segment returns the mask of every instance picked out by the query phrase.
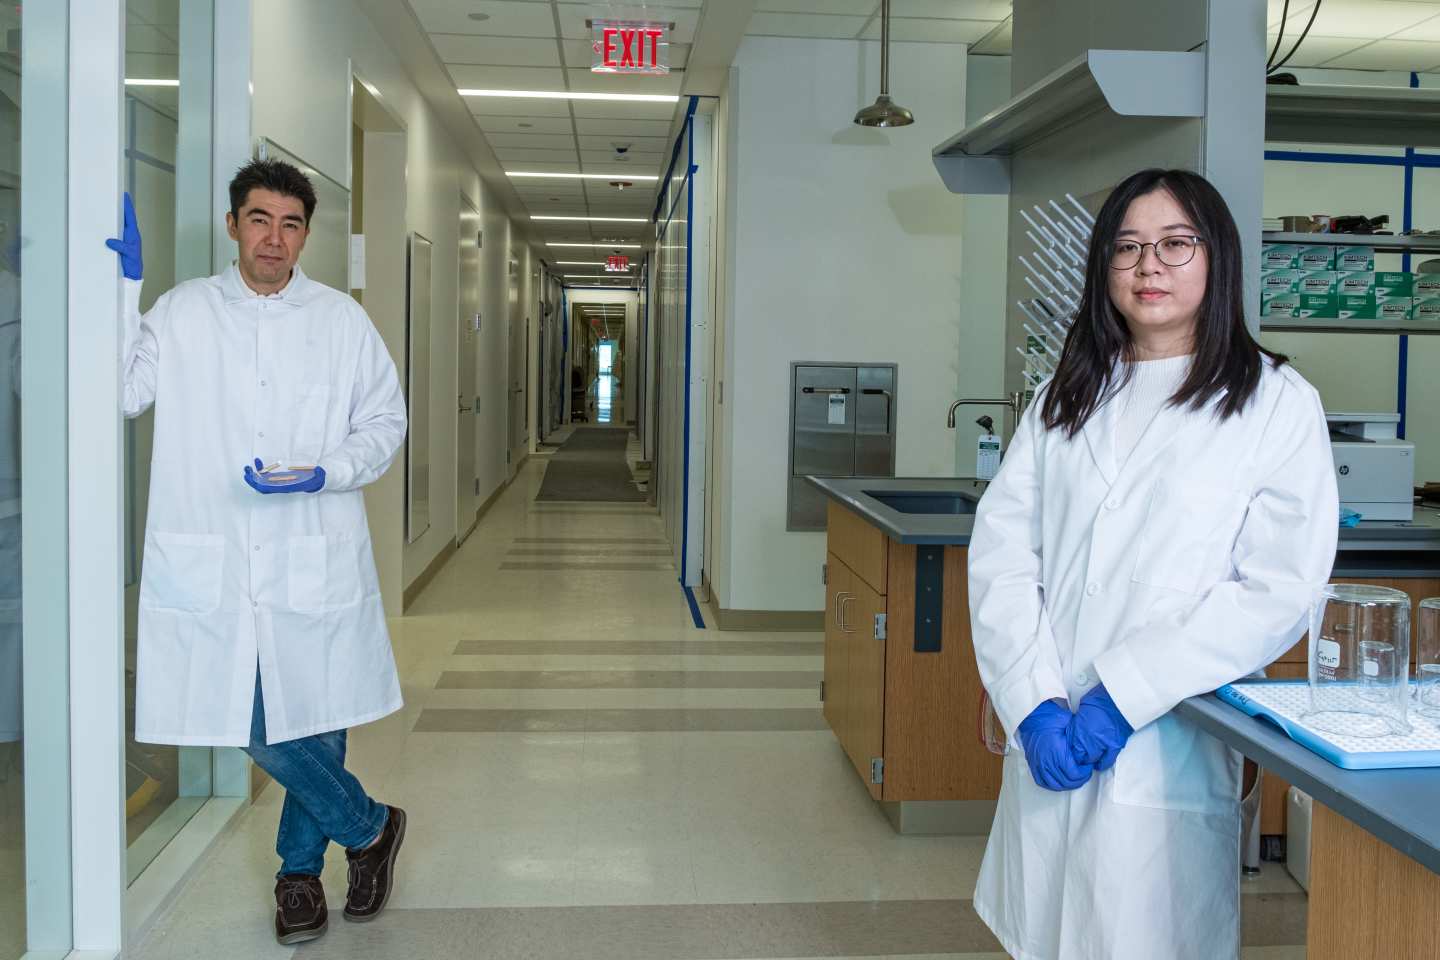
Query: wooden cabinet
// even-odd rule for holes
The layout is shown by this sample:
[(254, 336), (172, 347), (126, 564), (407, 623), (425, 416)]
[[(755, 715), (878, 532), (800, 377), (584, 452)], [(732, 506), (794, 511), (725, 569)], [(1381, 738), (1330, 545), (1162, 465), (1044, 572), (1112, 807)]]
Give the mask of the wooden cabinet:
[(825, 684), (824, 716), (874, 798), (885, 801), (942, 800), (992, 800), (999, 796), (1001, 760), (988, 752), (978, 739), (978, 718), (982, 691), (970, 636), (966, 576), (966, 552), (963, 547), (923, 548), (899, 544), (834, 502), (830, 504), (826, 583)]

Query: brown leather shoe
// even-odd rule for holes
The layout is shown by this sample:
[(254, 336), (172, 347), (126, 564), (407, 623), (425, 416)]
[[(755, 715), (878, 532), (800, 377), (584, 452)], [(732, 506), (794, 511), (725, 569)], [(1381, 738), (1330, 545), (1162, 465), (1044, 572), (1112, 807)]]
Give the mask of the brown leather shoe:
[(319, 877), (307, 875), (286, 875), (278, 878), (275, 889), (276, 905), (275, 929), (277, 941), (283, 945), (291, 945), (318, 939), (328, 930), (328, 912), (323, 888)]
[(379, 839), (371, 847), (361, 850), (347, 850), (346, 855), (349, 862), (349, 882), (346, 905), (343, 912), (344, 918), (349, 921), (364, 922), (374, 919), (384, 908), (388, 901), (392, 886), (395, 861), (405, 836), (406, 813), (398, 807), (388, 806), (389, 816)]

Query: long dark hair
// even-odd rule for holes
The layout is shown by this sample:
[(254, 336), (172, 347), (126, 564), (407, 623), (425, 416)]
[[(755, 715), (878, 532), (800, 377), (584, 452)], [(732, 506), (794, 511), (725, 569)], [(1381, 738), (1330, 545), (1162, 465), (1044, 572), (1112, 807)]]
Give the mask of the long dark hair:
[(1259, 346), (1245, 324), (1242, 247), (1240, 236), (1230, 210), (1216, 189), (1200, 175), (1184, 170), (1147, 169), (1129, 177), (1110, 194), (1099, 214), (1089, 247), (1084, 291), (1054, 376), (1045, 395), (1041, 413), (1046, 429), (1063, 428), (1072, 439), (1101, 405), (1117, 392), (1130, 377), (1129, 367), (1117, 370), (1117, 360), (1134, 360), (1134, 344), (1129, 327), (1109, 297), (1110, 264), (1114, 243), (1130, 204), (1139, 197), (1160, 190), (1168, 192), (1184, 210), (1206, 245), (1207, 283), (1194, 332), (1194, 356), (1188, 375), (1168, 403), (1200, 410), (1223, 393), (1216, 412), (1222, 420), (1241, 412), (1257, 390), (1266, 357), (1277, 367), (1289, 358)]

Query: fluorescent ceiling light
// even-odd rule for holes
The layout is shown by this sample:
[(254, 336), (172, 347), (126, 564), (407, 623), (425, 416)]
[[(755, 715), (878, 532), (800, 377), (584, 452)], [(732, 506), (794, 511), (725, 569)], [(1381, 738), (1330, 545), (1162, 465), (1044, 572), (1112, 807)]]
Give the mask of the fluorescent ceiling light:
[(531, 220), (536, 221), (577, 221), (600, 222), (645, 223), (651, 222), (646, 218), (608, 217), (586, 216), (564, 216), (542, 215), (532, 215)]
[(558, 91), (478, 89), (458, 88), (460, 96), (475, 97), (545, 99), (633, 102), (675, 103), (679, 101), (679, 95), (651, 94), (631, 94)]
[(615, 243), (593, 242), (547, 242), (547, 246), (554, 247), (596, 247), (616, 249), (640, 249), (642, 245), (637, 243)]
[(158, 79), (136, 78), (126, 78), (123, 83), (128, 86), (178, 87), (179, 83), (178, 79)]
[(512, 172), (506, 171), (506, 175), (512, 178), (586, 179), (592, 179), (610, 181), (658, 181), (660, 177), (652, 175), (636, 175), (627, 173), (605, 174), (570, 172)]
[(570, 266), (604, 266), (607, 264), (602, 261), (555, 261), (555, 265)]

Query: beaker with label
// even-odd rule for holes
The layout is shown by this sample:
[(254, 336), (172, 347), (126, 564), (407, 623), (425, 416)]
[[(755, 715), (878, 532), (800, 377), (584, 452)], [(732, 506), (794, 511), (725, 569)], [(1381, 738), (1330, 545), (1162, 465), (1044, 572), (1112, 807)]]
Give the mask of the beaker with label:
[(1416, 707), (1419, 714), (1431, 720), (1440, 720), (1440, 596), (1421, 600), (1418, 609), (1418, 643), (1416, 673), (1417, 686)]
[(1340, 735), (1370, 737), (1409, 734), (1408, 708), (1409, 696), (1410, 597), (1402, 591), (1377, 586), (1350, 584), (1327, 584), (1312, 609), (1309, 636), (1309, 678), (1310, 708), (1303, 720), (1308, 726)]

